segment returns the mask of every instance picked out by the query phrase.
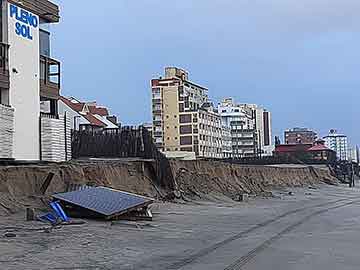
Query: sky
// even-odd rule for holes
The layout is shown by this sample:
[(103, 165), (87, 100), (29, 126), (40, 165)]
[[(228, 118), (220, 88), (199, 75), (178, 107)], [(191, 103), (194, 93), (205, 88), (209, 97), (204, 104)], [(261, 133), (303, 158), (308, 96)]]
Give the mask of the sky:
[(209, 88), (209, 94), (215, 104), (223, 98), (233, 96), (237, 102), (260, 104), (273, 113), (273, 133), (282, 137), (283, 130), (294, 127), (309, 127), (324, 137), (331, 128), (348, 135), (351, 144), (360, 144), (360, 137), (358, 124), (360, 92), (360, 0), (162, 0), (109, 0), (105, 2), (78, 0), (74, 1), (56, 0), (61, 9), (61, 23), (52, 26), (52, 56), (62, 61), (62, 94), (84, 100), (97, 102), (110, 108), (111, 113), (118, 115), (123, 124), (137, 124), (151, 121), (150, 79), (163, 75), (164, 66), (178, 66), (189, 71), (190, 80)]

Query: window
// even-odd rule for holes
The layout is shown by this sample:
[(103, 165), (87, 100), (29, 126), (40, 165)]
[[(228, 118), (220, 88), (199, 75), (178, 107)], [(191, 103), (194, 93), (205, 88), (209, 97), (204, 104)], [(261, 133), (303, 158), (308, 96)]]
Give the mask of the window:
[(7, 89), (0, 88), (0, 104), (7, 105), (9, 105), (9, 90)]
[(191, 134), (192, 132), (192, 126), (190, 125), (183, 125), (185, 126), (180, 126), (180, 134)]
[(184, 137), (180, 137), (180, 145), (191, 145), (192, 143), (192, 136), (182, 136)]
[(41, 28), (39, 33), (40, 43), (40, 55), (41, 55), (45, 56), (50, 57), (51, 54), (50, 49), (50, 33), (42, 29)]
[(184, 115), (180, 115), (180, 123), (191, 123), (192, 121), (192, 115), (190, 114), (182, 114)]

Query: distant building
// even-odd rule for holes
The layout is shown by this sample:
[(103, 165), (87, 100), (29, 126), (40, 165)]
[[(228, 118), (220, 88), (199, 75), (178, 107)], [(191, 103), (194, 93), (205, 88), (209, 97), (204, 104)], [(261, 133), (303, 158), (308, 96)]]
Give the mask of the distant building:
[(334, 129), (332, 129), (327, 136), (324, 137), (325, 143), (325, 145), (329, 148), (333, 150), (337, 153), (337, 157), (341, 160), (348, 160), (348, 143), (347, 136), (340, 134)]
[(108, 109), (104, 107), (98, 106), (96, 102), (82, 102), (74, 98), (66, 98), (61, 96), (59, 100), (59, 112), (66, 115), (70, 117), (71, 127), (72, 130), (95, 131), (99, 130), (103, 130), (118, 129), (120, 124), (119, 124), (116, 116), (110, 115)]
[(222, 126), (222, 146), (223, 158), (228, 159), (233, 157), (232, 143), (231, 130), (230, 128), (226, 126)]
[(225, 98), (218, 106), (218, 110), (221, 116), (223, 126), (230, 128), (231, 132), (232, 141), (233, 157), (237, 158), (246, 157), (250, 157), (262, 155), (272, 155), (273, 147), (272, 148), (271, 113), (264, 109), (254, 104), (238, 104), (234, 102), (233, 98)]
[(311, 144), (281, 144), (275, 146), (274, 156), (276, 157), (289, 158), (295, 161), (310, 162), (319, 163), (317, 162), (333, 163), (336, 159), (336, 152), (332, 150), (325, 146), (325, 140), (318, 140)]
[(164, 152), (194, 152), (196, 157), (219, 158), (223, 158), (222, 149), (222, 142), (221, 119), (216, 109), (212, 105), (208, 97), (208, 89), (189, 80), (188, 72), (184, 70), (174, 67), (167, 67), (165, 70), (165, 78), (151, 79), (152, 101), (153, 131), (153, 139), (158, 149)]
[(348, 160), (358, 164), (360, 163), (360, 156), (359, 147), (357, 146), (353, 147), (348, 149)]
[(317, 137), (317, 136), (316, 132), (306, 128), (294, 128), (292, 129), (286, 130), (284, 133), (284, 140), (285, 144), (312, 144), (316, 141)]
[(270, 111), (255, 104), (239, 104), (239, 107), (245, 109), (249, 108), (253, 110), (253, 116), (255, 120), (255, 127), (257, 134), (258, 138), (257, 139), (258, 155), (265, 156), (271, 156), (273, 152), (274, 148), (274, 143), (272, 139), (272, 115)]

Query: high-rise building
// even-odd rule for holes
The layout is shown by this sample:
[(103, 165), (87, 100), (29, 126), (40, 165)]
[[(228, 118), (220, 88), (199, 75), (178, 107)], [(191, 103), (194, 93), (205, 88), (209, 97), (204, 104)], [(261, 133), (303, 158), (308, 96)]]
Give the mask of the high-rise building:
[(59, 22), (59, 7), (48, 0), (35, 1), (29, 0), (14, 1), (4, 0), (1, 2), (0, 31), (0, 154), (0, 158), (24, 160), (42, 160), (59, 161), (68, 159), (69, 150), (66, 146), (70, 144), (68, 135), (64, 117), (58, 114), (58, 103), (60, 87), (60, 62), (52, 58), (50, 43), (51, 35), (49, 25)]
[(353, 147), (350, 147), (348, 150), (348, 161), (349, 161), (359, 164), (360, 162), (360, 156), (359, 147), (357, 146)]
[(242, 108), (234, 103), (234, 100), (231, 98), (225, 98), (218, 106), (218, 110), (221, 116), (222, 126), (229, 128), (231, 132), (232, 146), (233, 157), (238, 158), (254, 156), (257, 154), (257, 135), (255, 126), (255, 122), (253, 110), (250, 108)]
[(298, 127), (284, 131), (284, 140), (285, 144), (314, 144), (317, 139), (317, 133), (307, 128), (299, 128)]
[(231, 132), (232, 141), (233, 157), (238, 158), (265, 155), (271, 155), (273, 150), (272, 142), (271, 119), (271, 113), (255, 104), (236, 104), (232, 98), (226, 98), (219, 104), (218, 109), (222, 119), (223, 126), (230, 128)]
[(258, 154), (262, 156), (271, 156), (275, 148), (273, 143), (272, 136), (272, 113), (265, 109), (261, 107), (256, 104), (239, 104), (239, 108), (248, 109), (250, 108), (253, 112), (253, 116), (255, 121), (255, 126), (258, 138), (257, 137), (258, 147)]
[(212, 105), (208, 97), (208, 89), (195, 83), (190, 81), (188, 73), (184, 70), (174, 67), (167, 67), (165, 70), (165, 77), (151, 80), (152, 94), (153, 136), (154, 141), (158, 148), (165, 153), (170, 152), (194, 152), (197, 157), (222, 158), (222, 140), (221, 119), (216, 109)]
[(223, 125), (222, 128), (222, 148), (223, 158), (228, 159), (233, 157), (232, 142), (231, 132), (231, 128), (228, 127)]
[(324, 137), (325, 143), (326, 146), (337, 153), (337, 157), (341, 160), (348, 160), (348, 143), (347, 136), (340, 134), (334, 129), (332, 129), (327, 136)]

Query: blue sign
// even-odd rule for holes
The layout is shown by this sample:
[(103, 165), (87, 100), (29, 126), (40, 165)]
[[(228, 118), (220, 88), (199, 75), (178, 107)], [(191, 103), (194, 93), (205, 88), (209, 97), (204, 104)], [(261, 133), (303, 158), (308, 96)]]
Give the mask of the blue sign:
[(27, 11), (12, 4), (10, 4), (10, 17), (16, 19), (15, 29), (15, 33), (19, 36), (26, 38), (33, 41), (32, 28), (37, 28), (39, 24), (38, 17)]

